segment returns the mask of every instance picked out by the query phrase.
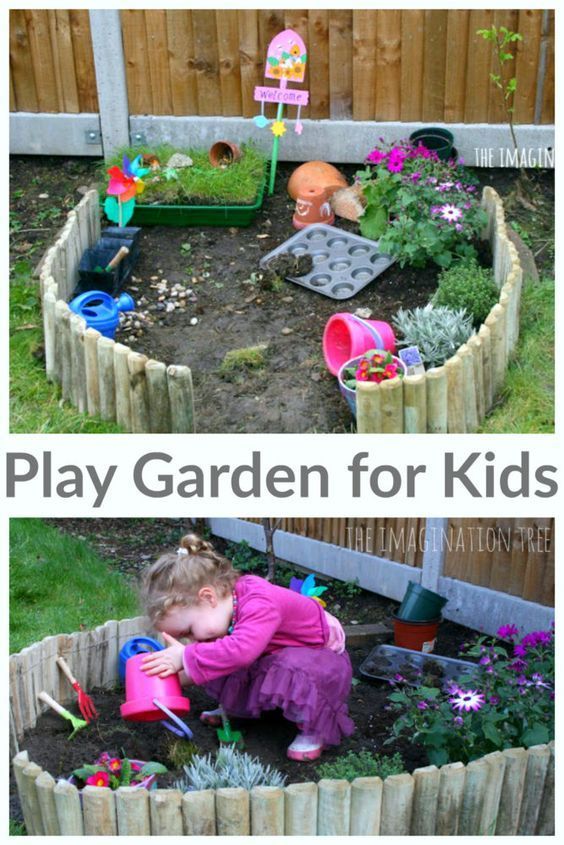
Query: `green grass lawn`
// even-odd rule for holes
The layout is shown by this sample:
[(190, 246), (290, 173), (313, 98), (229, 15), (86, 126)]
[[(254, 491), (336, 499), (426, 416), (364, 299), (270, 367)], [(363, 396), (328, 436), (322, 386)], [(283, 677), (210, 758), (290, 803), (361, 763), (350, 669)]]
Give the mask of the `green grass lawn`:
[(11, 431), (15, 433), (114, 433), (122, 430), (115, 424), (81, 414), (68, 403), (62, 403), (59, 387), (47, 381), (43, 361), (35, 355), (42, 349), (43, 333), (39, 294), (38, 280), (32, 278), (32, 263), (26, 259), (20, 259), (13, 264), (10, 286), (10, 403)]
[(130, 580), (118, 573), (110, 571), (107, 563), (92, 551), (86, 542), (62, 533), (39, 519), (18, 519), (10, 520), (10, 653), (16, 652), (46, 636), (92, 628), (110, 619), (121, 619), (139, 615), (138, 597)]
[(487, 433), (552, 433), (554, 429), (554, 310), (555, 281), (550, 278), (544, 278), (538, 283), (529, 282), (525, 284), (522, 292), (520, 337), (515, 357), (509, 366), (504, 387), (497, 406), (484, 422), (479, 431)]

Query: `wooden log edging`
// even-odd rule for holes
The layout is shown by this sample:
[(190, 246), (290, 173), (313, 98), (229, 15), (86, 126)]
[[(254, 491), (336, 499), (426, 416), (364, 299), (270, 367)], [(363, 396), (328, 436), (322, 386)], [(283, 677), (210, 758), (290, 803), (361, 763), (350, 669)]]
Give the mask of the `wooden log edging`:
[(450, 763), (441, 767), (429, 766), (381, 780), (377, 777), (357, 778), (350, 783), (341, 779), (288, 785), (284, 788), (258, 787), (250, 791), (234, 788), (185, 793), (169, 788), (149, 792), (86, 787), (81, 798), (74, 784), (56, 780), (30, 759), (27, 751), (19, 747), (27, 730), (34, 727), (41, 710), (36, 694), (43, 688), (63, 704), (75, 702), (75, 693), (54, 665), (59, 654), (80, 668), (84, 688), (114, 687), (118, 680), (118, 656), (122, 645), (133, 636), (155, 635), (147, 618), (138, 617), (119, 621), (111, 620), (93, 630), (48, 637), (10, 657), (10, 733), (14, 775), (28, 835), (292, 835), (554, 835), (554, 743), (491, 753), (468, 764)]
[(516, 248), (508, 237), (502, 200), (493, 188), (486, 186), (482, 194), (482, 207), (489, 217), (483, 235), (491, 242), (494, 279), (499, 290), (499, 298), (480, 328), (443, 366), (427, 370), (421, 378), (423, 386), (419, 386), (410, 378), (403, 379), (394, 392), (390, 392), (388, 382), (373, 386), (361, 383), (357, 390), (357, 433), (470, 433), (478, 428), (493, 405), (504, 384), (508, 364), (514, 352), (519, 336), (520, 307), (523, 272)]
[(82, 413), (116, 422), (126, 431), (136, 433), (190, 433), (194, 431), (194, 402), (191, 372), (186, 366), (169, 368), (101, 335), (93, 329), (86, 329), (83, 321), (70, 311), (68, 304), (78, 280), (78, 267), (83, 251), (94, 244), (100, 236), (99, 196), (97, 190), (89, 190), (67, 217), (67, 221), (55, 242), (47, 252), (41, 268), (40, 287), (45, 345), (46, 375), (48, 380), (61, 385), (62, 396)]

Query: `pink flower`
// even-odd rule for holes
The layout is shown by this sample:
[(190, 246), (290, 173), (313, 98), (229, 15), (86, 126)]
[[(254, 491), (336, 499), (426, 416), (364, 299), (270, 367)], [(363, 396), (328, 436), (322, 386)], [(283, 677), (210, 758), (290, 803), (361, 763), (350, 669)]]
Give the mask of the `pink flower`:
[(402, 172), (404, 165), (404, 157), (394, 157), (390, 156), (388, 163), (388, 170), (391, 172)]
[(446, 220), (450, 223), (454, 223), (462, 218), (463, 214), (461, 210), (452, 204), (445, 203), (447, 204), (442, 205), (440, 211), (440, 215), (442, 219)]
[(366, 161), (374, 164), (378, 164), (382, 162), (382, 161), (386, 159), (386, 154), (377, 149), (375, 149), (370, 152), (366, 158)]
[(411, 174), (410, 178), (412, 182), (416, 183), (421, 177), (421, 173), (419, 172), (415, 172)]
[(463, 718), (460, 716), (456, 716), (454, 717), (453, 718), (453, 724), (457, 726), (458, 727), (463, 726), (464, 722)]
[(112, 758), (106, 763), (111, 772), (118, 773), (121, 769), (122, 765), (122, 761), (118, 758)]
[(108, 772), (102, 771), (88, 777), (86, 780), (86, 784), (88, 785), (100, 787), (107, 787), (109, 784), (109, 778), (110, 776)]
[(467, 712), (480, 710), (485, 702), (484, 695), (476, 690), (471, 690), (465, 691), (460, 688), (456, 695), (449, 699), (449, 702), (455, 710), (463, 710)]
[(552, 637), (551, 632), (545, 631), (535, 631), (525, 636), (521, 642), (523, 646), (533, 648), (538, 645), (547, 646), (551, 643)]
[(511, 624), (507, 624), (500, 627), (497, 631), (497, 636), (502, 639), (512, 639), (518, 635), (518, 629), (515, 625)]
[(499, 698), (499, 697), (495, 695), (491, 695), (489, 699), (489, 703), (495, 706), (495, 705), (499, 704), (500, 699)]
[(455, 230), (459, 232), (462, 232), (464, 227), (463, 226), (462, 224), (458, 223), (456, 223), (455, 226)]
[(138, 762), (134, 761), (130, 761), (131, 765), (131, 768), (133, 772), (138, 772), (142, 769), (142, 765)]
[(423, 711), (424, 710), (428, 709), (428, 705), (427, 702), (423, 701), (419, 701), (416, 706), (417, 706), (418, 709)]
[(550, 689), (550, 685), (543, 680), (543, 676), (539, 673), (534, 673), (532, 676), (532, 681), (534, 686), (538, 688), (545, 688)]
[(526, 656), (527, 652), (527, 649), (525, 645), (521, 644), (516, 644), (513, 651), (515, 656), (522, 657)]

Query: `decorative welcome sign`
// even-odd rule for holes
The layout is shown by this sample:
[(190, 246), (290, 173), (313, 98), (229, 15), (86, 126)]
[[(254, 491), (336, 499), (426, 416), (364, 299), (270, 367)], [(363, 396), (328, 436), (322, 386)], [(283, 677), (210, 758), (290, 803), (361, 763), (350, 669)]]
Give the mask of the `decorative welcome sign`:
[[(273, 194), (277, 162), (279, 139), (287, 132), (283, 118), (284, 106), (297, 106), (297, 113), (294, 131), (300, 136), (304, 128), (300, 119), (301, 107), (307, 105), (309, 100), (309, 92), (288, 87), (288, 81), (303, 83), (307, 60), (307, 54), (304, 41), (295, 31), (288, 29), (276, 35), (269, 44), (265, 70), (265, 78), (280, 81), (280, 88), (272, 87), (256, 86), (254, 90), (254, 100), (261, 103), (261, 113), (255, 116), (254, 122), (260, 129), (269, 125), (274, 136), (271, 161), (269, 193)], [(274, 103), (278, 106), (275, 120), (268, 120), (264, 113), (264, 103)]]

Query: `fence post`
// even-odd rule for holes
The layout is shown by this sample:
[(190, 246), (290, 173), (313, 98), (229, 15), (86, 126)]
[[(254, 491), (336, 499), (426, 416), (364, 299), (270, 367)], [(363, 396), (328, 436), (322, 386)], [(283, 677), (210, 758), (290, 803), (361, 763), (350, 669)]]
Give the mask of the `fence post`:
[[(421, 577), (421, 586), (436, 592), (438, 591), (439, 581), (443, 573), (445, 557), (444, 537), (448, 529), (448, 518), (426, 518), (425, 541), (425, 546), (423, 555)], [(440, 539), (436, 541), (437, 536)]]
[(119, 9), (91, 9), (89, 13), (96, 79), (103, 152), (105, 159), (110, 158), (117, 149), (129, 145), (129, 111), (124, 53)]

